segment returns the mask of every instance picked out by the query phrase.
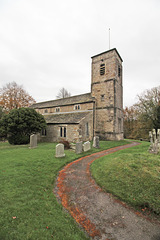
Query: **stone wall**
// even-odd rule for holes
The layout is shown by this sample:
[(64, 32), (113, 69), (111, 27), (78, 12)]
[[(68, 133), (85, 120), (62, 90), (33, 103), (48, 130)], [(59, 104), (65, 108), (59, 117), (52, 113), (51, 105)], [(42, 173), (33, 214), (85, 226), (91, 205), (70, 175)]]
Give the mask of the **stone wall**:
[[(79, 141), (79, 124), (60, 124), (62, 125), (56, 124), (48, 124), (46, 130), (46, 136), (39, 135), (38, 137), (38, 141), (41, 142), (58, 142), (63, 139), (64, 139), (70, 142), (74, 142)], [(61, 126), (63, 129), (65, 126), (66, 130), (66, 137), (60, 137), (60, 130)]]
[[(52, 107), (48, 108), (36, 109), (36, 111), (44, 115), (49, 113), (64, 112), (69, 112), (81, 110), (89, 110), (93, 109), (93, 104), (92, 102), (90, 103), (83, 103), (70, 105), (66, 106)], [(78, 104), (80, 109), (76, 109), (76, 107)], [(59, 108), (59, 111), (57, 111), (58, 109), (56, 108)]]
[[(89, 115), (85, 118), (78, 124), (48, 124), (46, 130), (46, 136), (42, 136), (40, 133), (38, 136), (38, 141), (41, 142), (58, 142), (63, 139), (64, 139), (70, 142), (87, 141), (91, 141), (93, 137), (93, 114)], [(65, 126), (66, 130), (66, 137), (60, 137), (60, 130), (61, 126), (63, 129)], [(87, 135), (87, 130), (86, 128), (88, 124), (88, 133)]]
[[(96, 101), (96, 108), (99, 109), (97, 108), (112, 107), (110, 106), (114, 107), (114, 81), (112, 80), (107, 80), (104, 82), (92, 84), (92, 96), (95, 97)], [(102, 98), (103, 94), (104, 96), (102, 100)]]
[(114, 110), (115, 109), (111, 108), (106, 109), (108, 108), (104, 109), (97, 109), (95, 113), (95, 120), (96, 124), (95, 125), (95, 129), (96, 133), (100, 132), (104, 134), (106, 132), (113, 132), (114, 130)]
[[(81, 120), (80, 124), (79, 128), (80, 126), (80, 135), (79, 140), (82, 141), (91, 141), (93, 138), (93, 112), (90, 112), (92, 113), (88, 114), (86, 118)], [(87, 124), (88, 126), (88, 135), (87, 132)]]
[[(116, 77), (116, 74), (118, 74), (118, 69), (115, 69), (115, 65), (117, 65), (117, 63), (116, 61), (118, 56), (117, 55), (116, 51), (107, 51), (107, 52), (100, 54), (96, 56), (92, 57), (92, 83), (100, 82), (104, 82), (107, 79), (112, 79)], [(105, 64), (105, 74), (100, 76), (100, 64)]]

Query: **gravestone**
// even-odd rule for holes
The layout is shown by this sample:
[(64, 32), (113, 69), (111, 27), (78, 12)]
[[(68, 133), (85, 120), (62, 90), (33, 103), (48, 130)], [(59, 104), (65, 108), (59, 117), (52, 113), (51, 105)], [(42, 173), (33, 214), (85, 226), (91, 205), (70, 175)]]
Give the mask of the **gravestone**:
[(153, 140), (152, 131), (149, 131), (149, 133), (150, 143), (153, 144)]
[(64, 150), (64, 145), (60, 143), (56, 145), (56, 157), (58, 158), (62, 157), (65, 157)]
[(82, 153), (83, 149), (82, 142), (77, 142), (76, 145), (76, 150), (75, 148), (76, 154), (78, 154)]
[(84, 152), (89, 151), (91, 149), (91, 145), (89, 141), (88, 141), (83, 144), (83, 148)]
[(70, 148), (75, 151), (76, 149), (76, 144), (72, 143), (70, 143)]
[(157, 132), (157, 136), (156, 137), (156, 132), (154, 128), (153, 130), (149, 132), (150, 142), (151, 144), (149, 148), (149, 152), (151, 153), (158, 154), (159, 151), (160, 153), (160, 130), (159, 128)]
[(156, 132), (154, 128), (152, 131), (153, 139), (154, 144), (156, 140)]
[(99, 148), (99, 136), (94, 136), (93, 143), (93, 147), (95, 148)]
[(32, 134), (30, 137), (30, 149), (38, 147), (37, 146), (37, 135), (36, 134)]
[(160, 150), (160, 129), (158, 129), (157, 134), (158, 144)]

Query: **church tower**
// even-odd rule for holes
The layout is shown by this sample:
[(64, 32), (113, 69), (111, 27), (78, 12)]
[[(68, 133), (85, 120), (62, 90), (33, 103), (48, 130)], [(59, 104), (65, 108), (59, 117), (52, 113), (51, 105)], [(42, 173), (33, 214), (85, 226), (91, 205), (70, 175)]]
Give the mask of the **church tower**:
[(122, 63), (123, 61), (116, 48), (112, 49), (92, 57), (92, 65), (91, 88), (91, 95), (95, 98), (94, 119), (94, 135), (99, 135), (100, 139), (109, 140), (119, 140), (123, 139), (123, 97), (122, 74)]

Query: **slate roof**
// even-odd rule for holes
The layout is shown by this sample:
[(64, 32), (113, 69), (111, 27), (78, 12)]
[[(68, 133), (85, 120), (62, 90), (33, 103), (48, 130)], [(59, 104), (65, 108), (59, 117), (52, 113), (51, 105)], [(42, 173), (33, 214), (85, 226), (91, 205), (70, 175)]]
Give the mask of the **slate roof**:
[(87, 115), (92, 113), (92, 110), (89, 110), (85, 111), (78, 111), (74, 112), (60, 113), (45, 114), (44, 117), (48, 125), (49, 124), (78, 124), (81, 120), (87, 116)]
[(85, 93), (87, 94), (83, 94), (74, 96), (61, 99), (54, 100), (42, 102), (33, 104), (31, 107), (32, 108), (40, 109), (43, 108), (49, 108), (53, 107), (64, 106), (76, 104), (81, 103), (93, 102), (94, 100), (94, 99), (91, 95), (91, 93)]

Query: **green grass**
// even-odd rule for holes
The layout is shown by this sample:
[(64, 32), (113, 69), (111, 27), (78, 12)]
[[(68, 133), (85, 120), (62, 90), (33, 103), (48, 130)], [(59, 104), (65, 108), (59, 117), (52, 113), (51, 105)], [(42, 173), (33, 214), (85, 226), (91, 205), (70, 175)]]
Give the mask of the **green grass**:
[(13, 146), (6, 143), (0, 143), (0, 191), (1, 195), (0, 202), (0, 240), (46, 240), (50, 239), (59, 240), (83, 240), (87, 238), (69, 214), (63, 210), (62, 206), (58, 203), (56, 198), (53, 193), (54, 186), (58, 172), (62, 167), (73, 160), (92, 153), (127, 143), (126, 141), (112, 142), (100, 142), (101, 149), (93, 149), (86, 153), (76, 155), (73, 151), (69, 150), (65, 151), (66, 157), (57, 159), (55, 156), (55, 143), (48, 143), (38, 144), (37, 149), (29, 149), (28, 146)]
[(149, 143), (143, 142), (142, 144), (128, 149), (122, 150), (118, 152), (101, 158), (92, 163), (91, 167), (91, 171), (93, 176), (98, 184), (107, 192), (111, 193), (116, 196), (123, 201), (129, 204), (139, 210), (141, 209), (144, 213), (154, 215), (156, 214), (159, 219), (160, 217), (160, 154), (156, 155), (148, 153)]

